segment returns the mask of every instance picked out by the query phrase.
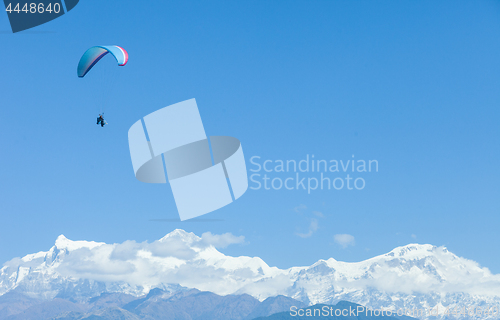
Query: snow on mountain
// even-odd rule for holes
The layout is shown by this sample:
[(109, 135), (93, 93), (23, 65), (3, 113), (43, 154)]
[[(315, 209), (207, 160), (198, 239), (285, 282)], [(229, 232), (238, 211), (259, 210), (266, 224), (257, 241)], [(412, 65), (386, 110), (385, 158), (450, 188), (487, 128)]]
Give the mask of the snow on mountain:
[(0, 272), (0, 294), (16, 289), (38, 298), (52, 298), (73, 292), (83, 292), (82, 297), (106, 291), (116, 291), (136, 295), (146, 294), (151, 288), (158, 287), (164, 289), (171, 287), (171, 284), (179, 284), (186, 287), (215, 292), (219, 294), (230, 294), (246, 284), (266, 277), (270, 277), (282, 271), (276, 268), (272, 268), (259, 258), (225, 256), (200, 237), (182, 230), (175, 230), (161, 239), (152, 243), (138, 243), (134, 241), (127, 241), (121, 244), (110, 244), (81, 241), (72, 241), (60, 235), (54, 246), (48, 251), (17, 258), (5, 263)]
[(171, 292), (185, 288), (194, 288), (222, 295), (247, 293), (262, 301), (270, 296), (284, 295), (310, 304), (321, 303), (334, 304), (341, 300), (347, 300), (374, 308), (414, 308), (492, 306), (498, 306), (500, 302), (500, 275), (495, 275), (473, 261), (458, 257), (443, 247), (414, 244), (396, 248), (389, 253), (356, 263), (341, 262), (334, 259), (320, 260), (309, 267), (295, 267), (284, 270), (269, 266), (259, 257), (229, 257), (220, 252), (206, 239), (214, 239), (215, 235), (198, 237), (194, 234), (178, 229), (153, 243), (129, 241), (119, 244), (110, 244), (82, 241), (72, 241), (60, 235), (51, 250), (14, 259), (4, 264), (0, 271), (0, 295), (10, 291), (22, 292), (33, 297), (46, 299), (70, 297), (75, 300), (85, 301), (104, 292), (118, 292), (141, 296), (156, 287)]
[(103, 245), (106, 243), (101, 243), (90, 241), (73, 241), (68, 239), (63, 235), (61, 235), (56, 239), (55, 246), (57, 249), (61, 250), (65, 249), (69, 251), (74, 251), (78, 249), (85, 248), (92, 249), (99, 246)]

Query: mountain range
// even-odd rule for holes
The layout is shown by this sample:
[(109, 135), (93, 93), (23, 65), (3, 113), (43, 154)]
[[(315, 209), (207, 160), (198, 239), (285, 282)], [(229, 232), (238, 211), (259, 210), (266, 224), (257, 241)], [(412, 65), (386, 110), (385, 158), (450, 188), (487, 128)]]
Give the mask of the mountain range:
[[(281, 269), (269, 266), (259, 257), (233, 257), (224, 255), (203, 237), (178, 229), (153, 243), (129, 241), (119, 244), (111, 244), (89, 241), (72, 241), (61, 235), (49, 251), (32, 254), (6, 262), (0, 270), (0, 318), (13, 317), (29, 310), (60, 310), (60, 314), (68, 313), (64, 319), (79, 319), (92, 310), (107, 310), (115, 313), (115, 319), (134, 319), (142, 314), (136, 308), (159, 292), (173, 310), (177, 310), (170, 300), (210, 294), (208, 305), (213, 305), (216, 300), (230, 305), (237, 302), (247, 306), (248, 315), (240, 312), (234, 319), (244, 319), (249, 316), (269, 316), (271, 311), (251, 313), (260, 305), (271, 299), (282, 299), (273, 312), (287, 311), (293, 303), (298, 307), (319, 304), (334, 305), (340, 301), (349, 301), (372, 309), (409, 310), (428, 310), (418, 316), (428, 320), (430, 310), (439, 310), (438, 318), (471, 319), (499, 319), (498, 309), (500, 305), (500, 275), (495, 275), (475, 262), (455, 255), (445, 248), (424, 244), (410, 244), (361, 262), (349, 263), (333, 259), (321, 260), (310, 266)], [(459, 310), (467, 308), (468, 312), (446, 315), (444, 311)], [(103, 303), (110, 308), (96, 307), (96, 303)], [(41, 308), (49, 303), (51, 308)], [(235, 312), (230, 307), (226, 312)], [(135, 307), (125, 306), (136, 303)]]
[(153, 289), (146, 295), (139, 297), (121, 293), (104, 293), (85, 302), (77, 302), (70, 299), (57, 298), (46, 300), (27, 297), (24, 293), (10, 292), (0, 297), (0, 319), (11, 320), (43, 320), (47, 319), (70, 320), (97, 319), (124, 319), (128, 320), (153, 319), (173, 320), (182, 319), (190, 320), (194, 319), (205, 320), (250, 320), (262, 316), (266, 316), (288, 310), (293, 306), (305, 307), (302, 303), (283, 296), (269, 298), (261, 302), (248, 295), (234, 295), (220, 296), (210, 292), (204, 292), (194, 289), (187, 289), (174, 292), (169, 292), (159, 289)]

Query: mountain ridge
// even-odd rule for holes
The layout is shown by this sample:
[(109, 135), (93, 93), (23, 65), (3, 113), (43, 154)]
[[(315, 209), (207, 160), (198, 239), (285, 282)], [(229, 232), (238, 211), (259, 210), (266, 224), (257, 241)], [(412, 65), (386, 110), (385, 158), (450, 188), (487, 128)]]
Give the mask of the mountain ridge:
[(58, 297), (81, 303), (107, 292), (122, 293), (137, 297), (147, 294), (152, 289), (158, 288), (170, 293), (195, 288), (201, 291), (209, 291), (222, 296), (230, 294), (242, 295), (247, 294), (262, 302), (267, 298), (282, 295), (310, 305), (321, 303), (333, 304), (342, 300), (351, 301), (374, 309), (381, 307), (402, 308), (412, 306), (423, 308), (469, 305), (500, 305), (500, 275), (495, 275), (475, 262), (455, 255), (445, 248), (426, 244), (411, 244), (395, 248), (389, 252), (360, 262), (344, 262), (333, 259), (319, 260), (310, 266), (294, 267), (283, 269), (269, 266), (259, 257), (233, 257), (224, 255), (202, 237), (180, 229), (176, 229), (153, 243), (129, 241), (119, 244), (109, 244), (91, 241), (71, 241), (61, 234), (48, 251), (32, 254), (6, 262), (0, 270), (0, 296), (8, 292), (17, 291), (33, 298), (50, 300)]

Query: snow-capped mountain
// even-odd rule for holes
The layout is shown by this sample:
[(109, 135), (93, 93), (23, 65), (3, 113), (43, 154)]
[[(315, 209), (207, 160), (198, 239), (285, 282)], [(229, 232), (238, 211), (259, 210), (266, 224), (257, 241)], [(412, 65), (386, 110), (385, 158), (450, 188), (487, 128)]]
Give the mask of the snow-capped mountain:
[[(4, 264), (0, 271), (0, 296), (11, 291), (21, 292), (35, 298), (51, 299), (56, 298), (70, 298), (75, 301), (86, 301), (105, 292), (115, 292), (141, 296), (155, 287), (170, 292), (194, 288), (222, 295), (247, 293), (261, 301), (271, 296), (284, 295), (309, 304), (323, 303), (334, 304), (342, 299), (361, 304), (373, 309), (388, 308), (394, 309), (437, 308), (442, 316), (447, 307), (470, 308), (480, 306), (484, 309), (498, 308), (500, 303), (500, 275), (493, 275), (488, 269), (480, 267), (476, 262), (458, 257), (443, 247), (413, 244), (397, 248), (386, 254), (356, 263), (341, 262), (333, 259), (321, 260), (309, 267), (294, 267), (284, 270), (269, 266), (260, 258), (225, 256), (202, 237), (177, 229), (154, 243), (127, 241), (119, 245), (84, 241), (72, 241), (60, 235), (51, 250), (14, 259)], [(498, 314), (485, 315), (477, 316), (459, 315), (459, 318), (500, 318)], [(420, 314), (419, 318), (426, 318), (427, 314)]]

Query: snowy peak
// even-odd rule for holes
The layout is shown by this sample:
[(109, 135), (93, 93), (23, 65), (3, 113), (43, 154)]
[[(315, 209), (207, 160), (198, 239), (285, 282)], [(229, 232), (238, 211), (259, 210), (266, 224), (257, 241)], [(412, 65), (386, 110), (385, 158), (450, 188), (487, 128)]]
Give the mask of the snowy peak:
[(73, 241), (68, 239), (63, 235), (62, 234), (56, 239), (55, 246), (57, 249), (61, 250), (65, 249), (69, 251), (73, 251), (78, 249), (85, 248), (92, 249), (99, 246), (103, 245), (105, 243), (101, 243), (92, 241)]
[(191, 232), (187, 232), (181, 229), (175, 229), (175, 230), (169, 233), (159, 240), (160, 242), (164, 242), (170, 240), (179, 240), (189, 244), (192, 244), (201, 241), (202, 239)]
[[(395, 248), (388, 253), (383, 256), (387, 256), (385, 257), (403, 258), (411, 260), (424, 258), (433, 255), (432, 254), (441, 248), (428, 244), (408, 244), (408, 245)], [(441, 250), (445, 249), (447, 253), (446, 248), (442, 247)]]

